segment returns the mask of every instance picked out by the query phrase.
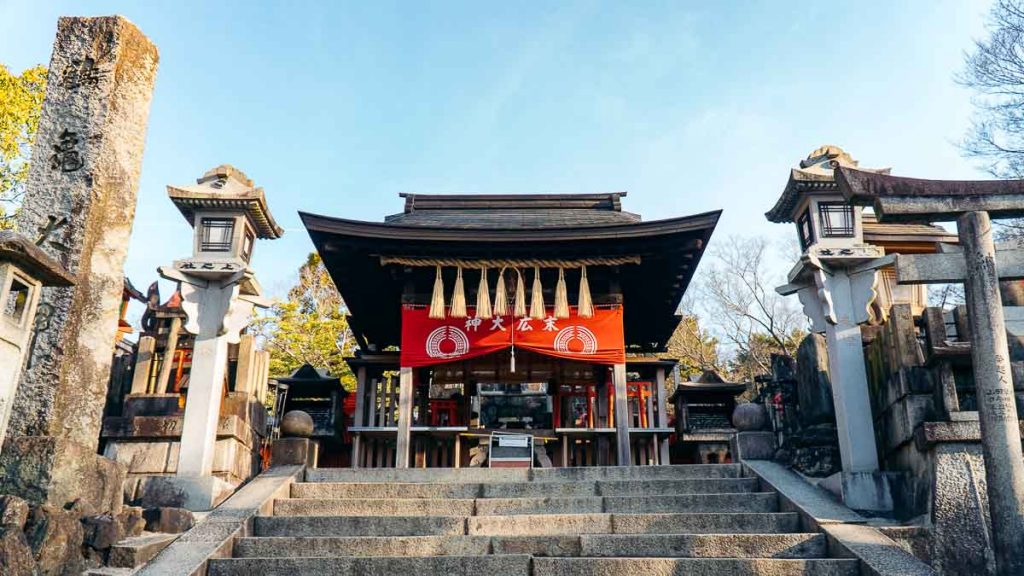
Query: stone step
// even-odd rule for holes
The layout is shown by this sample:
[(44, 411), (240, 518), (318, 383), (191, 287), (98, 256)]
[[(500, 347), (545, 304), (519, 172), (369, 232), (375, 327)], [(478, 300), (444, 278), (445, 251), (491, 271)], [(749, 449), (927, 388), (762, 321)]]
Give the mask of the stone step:
[(327, 537), (460, 535), (465, 534), (486, 536), (614, 534), (704, 534), (792, 533), (799, 531), (799, 516), (795, 513), (680, 513), (676, 514), (583, 514), (456, 517), (434, 516), (259, 516), (255, 518), (253, 534), (258, 537)]
[(249, 558), (211, 559), (208, 564), (207, 576), (287, 576), (302, 575), (335, 576), (432, 576), (436, 575), (453, 576), (479, 576), (484, 575), (529, 576), (531, 559), (530, 555), (492, 555), (484, 556), (393, 557), (295, 558)]
[(532, 480), (536, 482), (573, 482), (595, 480), (617, 481), (628, 480), (643, 480), (735, 478), (742, 477), (740, 464), (692, 464), (690, 465), (650, 466), (577, 467), (533, 469)]
[(616, 496), (654, 496), (699, 493), (749, 493), (758, 490), (758, 481), (754, 478), (715, 478), (708, 479), (554, 482), (502, 482), (490, 484), (463, 482), (426, 483), (404, 482), (387, 483), (379, 482), (306, 482), (292, 484), (290, 497), (327, 499), (344, 498), (498, 498)]
[(778, 498), (774, 492), (758, 493), (692, 494), (663, 496), (517, 498), (445, 499), (405, 498), (353, 498), (319, 499), (294, 498), (275, 501), (274, 514), (278, 516), (307, 516), (314, 515), (363, 516), (368, 515), (391, 516), (483, 516), (533, 514), (657, 513), (702, 512), (774, 512), (778, 510)]
[(382, 469), (326, 468), (313, 469), (306, 472), (306, 482), (394, 482), (427, 483), (449, 482), (454, 483), (517, 483), (530, 481), (539, 482), (571, 482), (605, 480), (649, 480), (684, 479), (739, 478), (742, 471), (739, 464), (695, 464), (691, 465), (656, 466), (632, 466), (513, 469), (470, 468)]
[(612, 481), (597, 481), (597, 495), (604, 496), (656, 496), (710, 493), (720, 494), (731, 493), (748, 493), (757, 492), (759, 488), (759, 481), (755, 478), (713, 478), (707, 479), (647, 480)]
[(799, 520), (797, 513), (677, 513), (673, 514), (576, 514), (554, 515), (480, 516), (467, 518), (467, 533), (473, 535), (511, 536), (522, 535), (634, 534), (688, 534), (711, 533), (729, 534), (744, 533), (787, 533), (798, 532)]
[(361, 469), (347, 468), (318, 468), (306, 470), (306, 482), (392, 482), (415, 483), (484, 483), (507, 482), (526, 482), (530, 480), (530, 469), (450, 468), (403, 469), (389, 468)]
[(366, 499), (360, 498), (338, 499), (301, 499), (294, 498), (274, 501), (274, 516), (309, 516), (313, 515), (330, 516), (457, 516), (462, 517), (475, 515), (475, 499), (433, 499), (399, 498)]
[(258, 516), (254, 520), (254, 535), (262, 537), (287, 536), (304, 537), (329, 536), (415, 536), (438, 535), (461, 535), (466, 533), (466, 517), (428, 516), (415, 516), (409, 517), (391, 516)]
[(532, 576), (635, 576), (639, 575), (736, 576), (857, 576), (859, 572), (859, 561), (852, 559), (747, 559), (725, 558), (533, 558)]
[(713, 512), (717, 513), (744, 512), (765, 513), (778, 511), (778, 495), (773, 492), (761, 492), (759, 493), (695, 494), (664, 496), (644, 496), (604, 497), (604, 511), (610, 513), (625, 513), (629, 514), (648, 513)]
[(433, 556), (479, 556), (491, 554), (529, 554), (535, 557), (635, 557), (798, 558), (822, 558), (826, 552), (826, 540), (823, 534), (795, 534), (725, 534), (530, 536), (427, 536), (405, 537), (332, 537), (310, 538), (283, 537), (238, 539), (234, 547), (234, 556), (238, 558), (316, 557)]

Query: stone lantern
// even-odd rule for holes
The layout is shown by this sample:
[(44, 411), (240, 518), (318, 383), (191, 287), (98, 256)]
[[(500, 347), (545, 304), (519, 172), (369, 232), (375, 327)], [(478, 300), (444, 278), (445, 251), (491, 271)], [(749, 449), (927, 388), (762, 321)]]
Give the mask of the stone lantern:
[(33, 341), (32, 336), (41, 289), (45, 287), (65, 287), (73, 285), (74, 281), (64, 268), (40, 248), (21, 235), (10, 231), (2, 231), (0, 235), (0, 447), (2, 447), (20, 375)]
[(186, 497), (185, 507), (195, 510), (211, 509), (225, 496), (230, 487), (212, 475), (218, 419), (228, 364), (228, 346), (240, 343), (241, 333), (251, 321), (253, 307), (269, 307), (250, 267), (255, 239), (277, 239), (284, 233), (271, 216), (262, 188), (257, 187), (239, 170), (226, 164), (210, 170), (190, 186), (168, 186), (168, 196), (194, 229), (193, 254), (159, 270), (163, 277), (179, 283), (186, 320), (183, 329), (196, 336), (193, 353), (177, 469), (174, 482)]
[[(845, 503), (853, 509), (880, 511), (891, 510), (892, 504), (886, 478), (878, 473), (879, 468), (861, 337), (860, 325), (873, 319), (879, 268), (891, 265), (893, 256), (884, 257), (884, 248), (863, 242), (862, 209), (848, 203), (838, 189), (834, 175), (836, 167), (857, 167), (858, 163), (838, 146), (823, 146), (813, 152), (793, 170), (782, 195), (766, 217), (770, 222), (795, 222), (802, 255), (788, 275), (789, 283), (776, 289), (782, 295), (797, 294), (814, 332), (826, 334), (830, 382), (833, 392), (842, 465), (841, 492)], [(870, 172), (888, 173), (889, 169), (877, 169)]]

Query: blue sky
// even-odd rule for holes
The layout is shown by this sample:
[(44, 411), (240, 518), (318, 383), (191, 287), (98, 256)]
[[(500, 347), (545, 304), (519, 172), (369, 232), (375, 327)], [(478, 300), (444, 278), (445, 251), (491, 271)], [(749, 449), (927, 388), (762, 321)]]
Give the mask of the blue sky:
[(190, 229), (166, 198), (165, 185), (191, 182), (213, 165), (233, 163), (265, 188), (273, 212), (287, 231), (283, 239), (258, 244), (254, 264), (263, 285), (277, 295), (286, 291), (311, 244), (296, 215), (297, 210), (377, 221), (403, 207), (397, 193), (496, 193), (630, 191), (623, 207), (653, 219), (725, 209), (713, 244), (736, 234), (789, 238), (794, 230), (763, 219), (784, 185), (790, 167), (822, 143), (839, 144), (868, 167), (892, 166), (895, 174), (934, 178), (984, 178), (956, 149), (970, 116), (970, 93), (952, 82), (973, 39), (981, 36), (989, 1), (925, 0), (910, 2), (321, 2), (156, 2), (0, 0), (0, 61), (17, 70), (48, 61), (58, 16), (124, 14), (157, 44), (161, 55), (127, 272), (140, 288), (157, 278), (156, 268), (191, 252)]

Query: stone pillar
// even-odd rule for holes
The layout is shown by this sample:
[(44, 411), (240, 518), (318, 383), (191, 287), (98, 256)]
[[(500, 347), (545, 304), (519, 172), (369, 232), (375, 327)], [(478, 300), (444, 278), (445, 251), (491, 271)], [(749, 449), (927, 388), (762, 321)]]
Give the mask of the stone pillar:
[(155, 344), (155, 338), (148, 336), (144, 336), (139, 339), (137, 346), (136, 359), (131, 389), (131, 394), (148, 394), (149, 377), (152, 369), (152, 363), (154, 358)]
[(867, 387), (867, 380), (860, 327), (853, 319), (851, 280), (843, 270), (834, 270), (828, 281), (835, 313), (835, 323), (827, 323), (825, 332), (829, 351), (828, 360), (835, 405), (843, 471), (857, 473), (878, 471), (878, 462), (871, 407)]
[(615, 415), (617, 466), (631, 466), (630, 438), (629, 433), (630, 422), (627, 397), (626, 364), (615, 364), (612, 369), (612, 378), (614, 389)]
[(400, 379), (397, 428), (396, 459), (395, 468), (408, 468), (410, 459), (411, 427), (414, 390), (413, 383), (413, 368), (407, 367), (400, 367)]
[(238, 354), (234, 392), (248, 392), (257, 395), (258, 391), (256, 384), (258, 353), (255, 349), (255, 340), (253, 334), (245, 334), (240, 337), (238, 349)]
[(19, 387), (0, 469), (0, 492), (19, 494), (61, 505), (79, 497), (101, 511), (120, 504), (120, 486), (114, 503), (105, 484), (116, 482), (112, 463), (96, 456), (123, 288), (123, 266), (131, 233), (149, 109), (158, 61), (157, 48), (129, 21), (117, 16), (93, 18), (62, 17), (59, 21), (27, 188), (17, 223), (18, 230), (35, 237), (38, 245), (73, 274), (77, 286), (43, 290), (40, 306), (50, 311), (48, 329), (38, 331), (30, 362)]
[(217, 425), (226, 376), (229, 334), (221, 334), (222, 323), (238, 291), (238, 284), (220, 288), (208, 287), (197, 290), (183, 283), (183, 296), (195, 294), (199, 297), (196, 315), (199, 330), (196, 335), (192, 361), (177, 470), (178, 476), (210, 476), (212, 472)]
[(167, 390), (170, 376), (174, 363), (181, 325), (181, 319), (177, 317), (172, 319), (168, 335), (167, 345), (163, 354), (163, 360), (156, 381), (154, 393), (159, 394), (165, 394)]
[(965, 293), (972, 335), (971, 355), (977, 398), (997, 569), (1000, 575), (1024, 574), (1024, 482), (1024, 457), (1022, 453), (1021, 436), (1014, 394), (1006, 331), (1001, 302), (990, 218), (986, 212), (968, 212), (958, 219), (958, 231), (967, 267)]

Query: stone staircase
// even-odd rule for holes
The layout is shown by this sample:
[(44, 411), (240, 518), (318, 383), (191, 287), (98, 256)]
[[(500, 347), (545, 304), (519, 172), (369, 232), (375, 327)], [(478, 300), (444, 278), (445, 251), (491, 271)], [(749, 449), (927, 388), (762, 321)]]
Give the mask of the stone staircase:
[(291, 485), (291, 498), (275, 501), (273, 516), (256, 516), (252, 536), (235, 542), (233, 558), (214, 559), (209, 562), (209, 576), (274, 575), (491, 575), (729, 575), (782, 575), (853, 576), (859, 574), (858, 560), (827, 558), (826, 537), (818, 533), (801, 533), (797, 513), (780, 512), (777, 493), (759, 491), (759, 480), (742, 476), (739, 464), (648, 467), (615, 467), (518, 470), (510, 469), (321, 469), (307, 471), (306, 482)]

